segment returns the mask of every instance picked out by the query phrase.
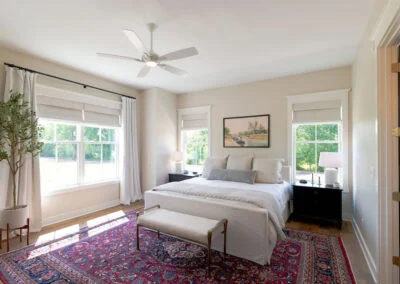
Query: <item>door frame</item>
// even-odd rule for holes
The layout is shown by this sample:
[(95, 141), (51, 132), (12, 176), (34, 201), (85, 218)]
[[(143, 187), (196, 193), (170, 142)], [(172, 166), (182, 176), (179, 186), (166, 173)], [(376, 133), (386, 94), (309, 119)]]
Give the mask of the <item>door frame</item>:
[(379, 244), (378, 283), (398, 283), (399, 279), (399, 268), (392, 264), (392, 257), (399, 254), (399, 203), (392, 201), (392, 193), (399, 190), (399, 176), (398, 153), (399, 137), (392, 137), (392, 129), (398, 126), (398, 74), (391, 72), (391, 63), (398, 62), (397, 48), (394, 46), (400, 42), (400, 1), (393, 0), (388, 3), (370, 39), (373, 45), (372, 50), (375, 56), (375, 65), (377, 77), (377, 98), (378, 102), (377, 117), (378, 171), (378, 199)]

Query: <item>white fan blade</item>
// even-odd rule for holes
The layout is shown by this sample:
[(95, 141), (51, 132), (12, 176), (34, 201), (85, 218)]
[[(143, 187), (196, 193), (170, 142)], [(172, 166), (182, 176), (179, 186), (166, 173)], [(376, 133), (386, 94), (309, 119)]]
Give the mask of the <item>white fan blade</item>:
[(103, 53), (97, 53), (98, 56), (109, 58), (114, 58), (118, 59), (131, 60), (139, 62), (143, 62), (141, 60), (136, 58), (125, 56), (111, 54)]
[(149, 68), (149, 66), (145, 64), (143, 68), (140, 71), (137, 76), (138, 77), (145, 77), (149, 72), (151, 68), (150, 66)]
[(144, 45), (142, 41), (134, 31), (128, 30), (123, 30), (123, 31), (128, 38), (131, 42), (136, 48), (140, 53), (142, 53), (146, 52), (145, 46)]
[(180, 76), (187, 76), (188, 74), (188, 73), (180, 69), (169, 65), (163, 64), (159, 64), (158, 66), (164, 70)]
[(169, 53), (164, 55), (159, 58), (160, 61), (165, 61), (181, 59), (197, 55), (199, 54), (196, 48), (195, 47), (192, 47), (183, 49), (173, 52)]

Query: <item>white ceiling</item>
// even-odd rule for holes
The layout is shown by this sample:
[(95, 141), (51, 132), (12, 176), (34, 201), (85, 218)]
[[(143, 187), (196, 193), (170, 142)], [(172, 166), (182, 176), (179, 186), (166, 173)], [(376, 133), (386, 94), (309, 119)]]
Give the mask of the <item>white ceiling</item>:
[[(13, 48), (116, 81), (137, 88), (160, 87), (174, 92), (183, 93), (224, 86), (351, 64), (375, 1), (371, 0), (203, 0), (73, 0), (65, 1), (43, 0), (0, 0), (0, 45)], [(112, 53), (129, 56), (140, 56), (124, 35), (122, 29), (134, 29), (146, 44), (149, 40), (149, 34), (145, 24), (153, 21), (159, 25), (154, 38), (154, 50), (160, 55), (183, 48), (194, 46), (199, 50), (199, 56), (169, 63), (185, 70), (191, 75), (182, 78), (158, 69), (154, 70), (145, 78), (135, 78), (143, 64), (97, 57), (96, 52)]]

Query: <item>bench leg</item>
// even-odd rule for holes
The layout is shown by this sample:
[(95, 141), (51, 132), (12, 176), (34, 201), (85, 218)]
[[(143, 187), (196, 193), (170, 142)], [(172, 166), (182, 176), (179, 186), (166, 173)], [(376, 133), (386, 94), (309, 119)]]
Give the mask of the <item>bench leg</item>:
[(31, 219), (27, 218), (27, 245), (29, 245), (30, 239), (30, 220)]
[(136, 234), (137, 238), (137, 250), (139, 251), (140, 250), (139, 243), (139, 227), (141, 226), (137, 225), (137, 230)]
[(208, 267), (207, 272), (208, 276), (210, 276), (210, 272), (211, 258), (211, 247), (212, 233), (210, 232), (208, 232)]
[(157, 231), (157, 236), (159, 240), (160, 237), (160, 231)]
[(224, 222), (224, 257), (226, 257), (226, 247), (227, 231), (227, 225), (228, 221), (226, 219)]
[(10, 225), (11, 224), (7, 223), (7, 252), (11, 251), (10, 250)]

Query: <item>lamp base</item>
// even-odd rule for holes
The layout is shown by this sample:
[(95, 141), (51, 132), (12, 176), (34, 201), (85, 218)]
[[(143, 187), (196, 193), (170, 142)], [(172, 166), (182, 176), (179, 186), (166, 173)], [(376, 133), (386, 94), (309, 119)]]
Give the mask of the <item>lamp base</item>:
[(183, 163), (181, 162), (176, 162), (175, 168), (175, 172), (178, 173), (183, 173)]
[(325, 183), (326, 185), (330, 185), (332, 186), (336, 183), (337, 183), (338, 172), (337, 169), (331, 168), (325, 168)]

